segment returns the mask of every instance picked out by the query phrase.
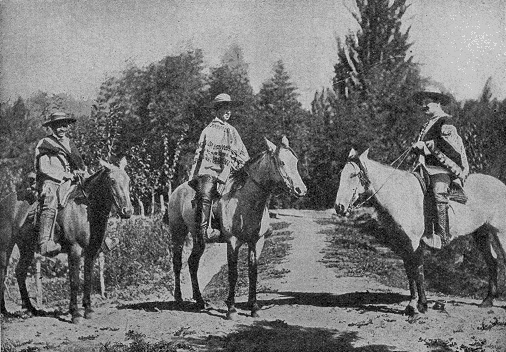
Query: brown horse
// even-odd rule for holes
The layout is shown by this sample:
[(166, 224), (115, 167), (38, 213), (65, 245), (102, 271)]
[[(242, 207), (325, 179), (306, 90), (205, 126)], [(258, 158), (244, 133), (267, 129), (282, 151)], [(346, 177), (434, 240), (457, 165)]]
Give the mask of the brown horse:
[[(219, 220), (223, 241), (227, 243), (227, 256), (229, 275), (229, 294), (226, 302), (228, 307), (227, 319), (234, 319), (237, 314), (235, 307), (235, 289), (238, 275), (237, 270), (238, 252), (243, 243), (248, 244), (249, 280), (249, 296), (248, 303), (253, 317), (258, 316), (259, 307), (256, 298), (257, 272), (257, 261), (260, 254), (259, 248), (263, 245), (264, 235), (268, 228), (268, 217), (267, 205), (272, 193), (279, 187), (298, 197), (304, 196), (307, 190), (299, 175), (297, 167), (298, 159), (288, 144), (288, 140), (284, 136), (281, 145), (277, 146), (266, 139), (268, 150), (252, 158), (227, 182), (222, 196), (217, 205), (217, 216)], [(188, 262), (192, 285), (193, 297), (199, 309), (205, 308), (206, 305), (201, 295), (197, 275), (200, 259), (206, 246), (196, 239), (195, 233), (194, 212), (192, 201), (195, 196), (195, 191), (185, 183), (177, 187), (169, 199), (168, 212), (168, 223), (170, 232), (172, 236), (173, 256), (173, 263), (175, 278), (175, 291), (174, 295), (177, 302), (182, 302), (180, 279), (183, 246), (189, 232), (193, 235), (193, 246)]]
[[(79, 194), (87, 194), (87, 200), (80, 197), (71, 197), (65, 207), (58, 212), (55, 235), (62, 246), (62, 251), (68, 254), (70, 286), (71, 291), (69, 311), (72, 316), (72, 323), (79, 323), (82, 317), (78, 309), (77, 300), (79, 285), (80, 258), (84, 253), (84, 285), (83, 304), (85, 311), (84, 318), (92, 318), (91, 295), (93, 266), (103, 241), (109, 215), (113, 203), (122, 218), (129, 218), (133, 212), (129, 192), (129, 178), (124, 169), (127, 160), (123, 158), (118, 167), (100, 160), (102, 168), (85, 181), (83, 187), (84, 193), (80, 190), (74, 191)], [(5, 278), (8, 264), (14, 245), (18, 246), (20, 254), (19, 262), (16, 268), (16, 276), (23, 305), (32, 315), (40, 315), (44, 313), (36, 309), (30, 301), (26, 285), (27, 270), (33, 259), (37, 241), (37, 234), (32, 220), (26, 222), (31, 206), (28, 202), (17, 200), (17, 194), (12, 194), (0, 201), (0, 278), (1, 310), (2, 314), (7, 314), (4, 298)]]
[[(361, 196), (366, 195), (374, 199), (374, 205), (383, 223), (391, 232), (393, 248), (403, 259), (409, 283), (410, 293), (410, 302), (405, 310), (410, 315), (414, 315), (418, 312), (427, 312), (427, 301), (424, 288), (423, 257), (423, 244), (420, 240), (424, 233), (423, 193), (416, 177), (411, 173), (383, 165), (368, 158), (368, 150), (359, 156), (353, 149), (342, 171), (335, 203), (335, 208), (338, 215), (347, 215)], [(502, 265), (506, 264), (505, 250), (506, 246), (506, 185), (493, 177), (481, 174), (471, 174), (466, 181), (465, 188), (468, 200), (465, 205), (451, 201), (449, 214), (450, 232), (453, 239), (463, 235), (472, 234), (489, 268), (489, 284), (487, 296), (479, 306), (490, 307), (498, 294), (498, 259)]]

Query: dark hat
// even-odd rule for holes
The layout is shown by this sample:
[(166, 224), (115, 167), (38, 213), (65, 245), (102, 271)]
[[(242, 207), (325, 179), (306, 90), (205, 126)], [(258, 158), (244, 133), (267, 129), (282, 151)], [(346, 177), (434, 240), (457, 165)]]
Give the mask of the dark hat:
[(62, 112), (53, 112), (49, 117), (42, 125), (42, 126), (46, 127), (50, 126), (56, 122), (65, 121), (69, 121), (67, 122), (72, 123), (76, 121), (76, 119), (72, 117), (69, 117), (66, 113)]
[(445, 105), (449, 104), (451, 100), (449, 96), (442, 93), (438, 88), (434, 87), (429, 87), (424, 90), (425, 91), (416, 92), (413, 96), (413, 100), (418, 104), (422, 104), (423, 100), (427, 98), (431, 99), (443, 105)]
[(242, 105), (244, 103), (241, 101), (232, 101), (231, 96), (225, 93), (221, 93), (215, 97), (212, 103), (211, 107), (216, 108), (226, 105), (233, 107)]

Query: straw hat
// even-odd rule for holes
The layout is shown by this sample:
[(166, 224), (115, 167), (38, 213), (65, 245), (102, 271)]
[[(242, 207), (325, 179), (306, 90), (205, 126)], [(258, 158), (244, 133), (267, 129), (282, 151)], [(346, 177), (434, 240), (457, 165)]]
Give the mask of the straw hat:
[(442, 105), (446, 105), (450, 103), (450, 97), (442, 93), (440, 89), (439, 89), (435, 87), (432, 86), (428, 87), (423, 91), (416, 92), (413, 96), (413, 100), (418, 104), (422, 104), (423, 100), (427, 98), (431, 99), (441, 104)]
[(233, 101), (229, 95), (225, 93), (221, 93), (215, 97), (212, 103), (211, 107), (215, 108), (220, 107), (224, 105), (227, 105), (233, 107), (242, 105), (244, 103), (241, 101)]
[(53, 112), (49, 117), (42, 125), (42, 126), (47, 127), (57, 122), (64, 121), (68, 121), (69, 123), (73, 123), (77, 120), (73, 117), (69, 117), (66, 113), (62, 112)]

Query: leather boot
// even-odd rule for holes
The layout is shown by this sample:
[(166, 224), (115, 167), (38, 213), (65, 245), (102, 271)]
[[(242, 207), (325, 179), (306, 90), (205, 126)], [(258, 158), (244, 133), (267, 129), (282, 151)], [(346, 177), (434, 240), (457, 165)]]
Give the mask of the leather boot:
[(39, 241), (40, 251), (41, 255), (52, 257), (60, 253), (62, 248), (60, 244), (54, 242), (53, 237), (53, 230), (56, 219), (56, 209), (44, 209), (40, 216)]
[(446, 246), (450, 242), (451, 238), (449, 229), (448, 210), (448, 203), (437, 202), (436, 205), (437, 212), (436, 213), (437, 220), (434, 225), (434, 230), (435, 234), (441, 238), (442, 246)]

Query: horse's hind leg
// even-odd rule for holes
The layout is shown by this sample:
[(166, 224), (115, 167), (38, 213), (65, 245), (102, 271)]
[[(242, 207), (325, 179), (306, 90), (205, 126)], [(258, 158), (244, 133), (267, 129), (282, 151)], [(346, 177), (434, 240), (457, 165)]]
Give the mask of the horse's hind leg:
[(182, 298), (181, 287), (181, 278), (182, 258), (182, 254), (184, 243), (185, 238), (187, 233), (186, 226), (183, 230), (179, 229), (175, 229), (171, 228), (172, 248), (172, 252), (173, 258), (172, 258), (174, 277), (175, 281), (174, 290), (174, 297), (176, 302), (180, 303), (184, 300)]
[(6, 247), (0, 250), (0, 302), (1, 310), (0, 308), (1, 314), (6, 314), (7, 316), (8, 312), (6, 308), (5, 303), (4, 293), (6, 288), (5, 283), (5, 279), (6, 279), (10, 256), (14, 245), (13, 243), (9, 243)]
[(495, 259), (493, 252), (492, 253), (491, 233), (485, 229), (479, 229), (472, 235), (478, 248), (482, 253), (485, 261), (487, 265), (489, 273), (489, 282), (487, 295), (479, 306), (482, 307), (489, 307), (493, 306), (493, 300), (497, 297), (498, 293), (497, 289), (498, 285), (498, 262), (496, 257)]
[(202, 297), (198, 281), (198, 271), (200, 259), (202, 256), (205, 248), (205, 244), (203, 241), (199, 241), (194, 238), (197, 236), (193, 236), (193, 248), (188, 260), (188, 264), (190, 273), (193, 294), (193, 298), (196, 302), (197, 309), (204, 309), (206, 305), (204, 300)]
[(40, 313), (32, 304), (29, 296), (26, 284), (26, 280), (28, 269), (33, 260), (34, 256), (35, 246), (35, 242), (27, 241), (24, 243), (18, 243), (19, 253), (20, 251), (20, 257), (15, 272), (21, 298), (22, 302), (22, 307), (32, 314), (37, 315)]

